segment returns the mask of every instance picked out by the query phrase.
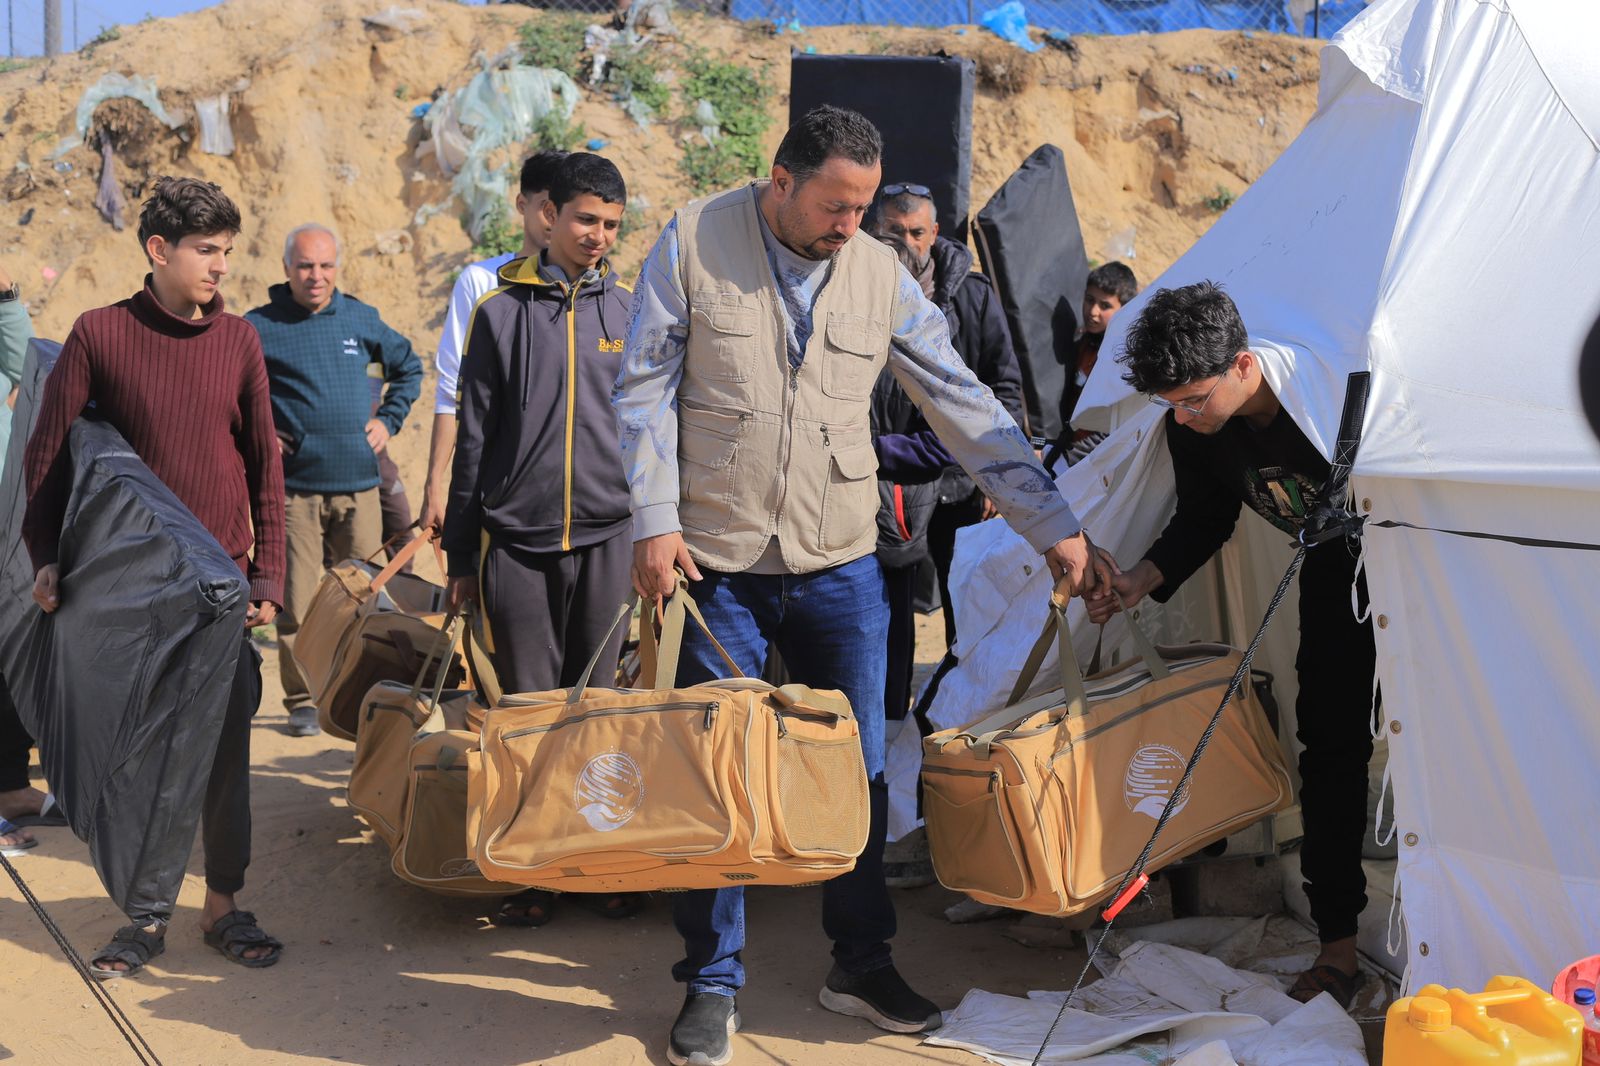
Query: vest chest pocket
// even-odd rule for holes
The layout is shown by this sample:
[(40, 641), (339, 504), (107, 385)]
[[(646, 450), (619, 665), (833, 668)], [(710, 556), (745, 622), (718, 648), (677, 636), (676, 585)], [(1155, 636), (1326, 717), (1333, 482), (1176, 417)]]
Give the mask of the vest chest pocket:
[(759, 299), (728, 292), (698, 291), (691, 301), (690, 340), (688, 351), (692, 364), (688, 370), (693, 376), (709, 380), (742, 382), (750, 379), (755, 363), (760, 310)]
[(734, 498), (735, 458), (738, 442), (685, 422), (679, 417), (680, 520), (685, 526), (713, 534), (725, 534), (731, 522)]
[(869, 440), (864, 439), (831, 450), (821, 509), (820, 543), (825, 552), (847, 548), (860, 539), (875, 522), (879, 499), (875, 474), (879, 465)]
[(886, 354), (888, 343), (887, 326), (860, 315), (829, 312), (825, 328), (821, 388), (826, 395), (839, 399), (864, 400), (869, 397), (883, 363), (881, 357)]

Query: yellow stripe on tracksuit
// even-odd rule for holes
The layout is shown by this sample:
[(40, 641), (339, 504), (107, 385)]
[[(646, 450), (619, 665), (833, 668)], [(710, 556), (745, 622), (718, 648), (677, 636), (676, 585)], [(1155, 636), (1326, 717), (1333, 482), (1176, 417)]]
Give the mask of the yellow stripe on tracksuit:
[(575, 401), (576, 390), (575, 303), (576, 291), (568, 293), (567, 326), (567, 381), (565, 447), (565, 470), (562, 551), (571, 551), (571, 529)]

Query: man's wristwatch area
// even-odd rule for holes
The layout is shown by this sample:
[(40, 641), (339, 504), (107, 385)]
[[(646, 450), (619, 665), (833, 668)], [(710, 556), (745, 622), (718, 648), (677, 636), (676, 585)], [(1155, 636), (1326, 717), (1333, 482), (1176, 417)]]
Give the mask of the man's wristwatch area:
[(20, 298), (20, 284), (14, 283), (8, 288), (0, 288), (0, 303), (18, 301)]

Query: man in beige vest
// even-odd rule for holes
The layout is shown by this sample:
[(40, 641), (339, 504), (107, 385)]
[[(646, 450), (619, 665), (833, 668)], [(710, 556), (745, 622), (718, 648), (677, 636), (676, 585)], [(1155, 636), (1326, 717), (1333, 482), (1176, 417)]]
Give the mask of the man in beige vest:
[[(1093, 582), (1087, 538), (1009, 414), (952, 350), (946, 319), (886, 247), (857, 231), (881, 179), (881, 138), (872, 123), (855, 112), (821, 106), (790, 128), (776, 154), (771, 179), (695, 202), (675, 214), (646, 261), (636, 291), (623, 365), (614, 394), (634, 520), (634, 584), (643, 597), (670, 596), (679, 566), (710, 626), (744, 674), (759, 675), (769, 641), (799, 683), (842, 690), (857, 712), (872, 798), (870, 839), (854, 871), (824, 885), (823, 924), (835, 958), (820, 995), (823, 1006), (896, 1032), (916, 1033), (938, 1026), (939, 1008), (909, 988), (890, 960), (896, 918), (881, 872), (887, 797), (882, 785), (887, 599), (874, 552), (878, 495), (869, 424), (869, 395), (886, 364), (958, 461), (1075, 593)], [(687, 954), (672, 970), (688, 993), (669, 1037), (668, 1058), (677, 1066), (716, 1066), (731, 1060), (730, 1036), (740, 1025), (734, 997), (743, 982), (744, 914), (740, 888), (687, 892), (676, 897), (675, 917)], [(700, 684), (726, 670), (710, 644), (696, 631), (685, 636), (678, 682)]]

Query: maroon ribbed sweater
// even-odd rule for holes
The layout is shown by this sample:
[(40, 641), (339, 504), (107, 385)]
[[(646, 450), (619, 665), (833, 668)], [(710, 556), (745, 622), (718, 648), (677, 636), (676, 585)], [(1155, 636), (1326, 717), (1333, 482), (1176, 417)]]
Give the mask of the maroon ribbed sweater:
[(282, 604), (285, 573), (284, 487), (263, 356), (257, 332), (241, 317), (226, 313), (219, 293), (196, 319), (180, 319), (158, 303), (147, 275), (145, 289), (129, 299), (85, 313), (77, 320), (46, 382), (39, 415), (25, 454), (28, 500), (22, 533), (35, 569), (55, 561), (70, 486), (66, 437), (71, 424), (91, 401), (97, 414), (115, 427), (154, 474), (164, 482), (237, 563), (249, 580), (251, 600)]

